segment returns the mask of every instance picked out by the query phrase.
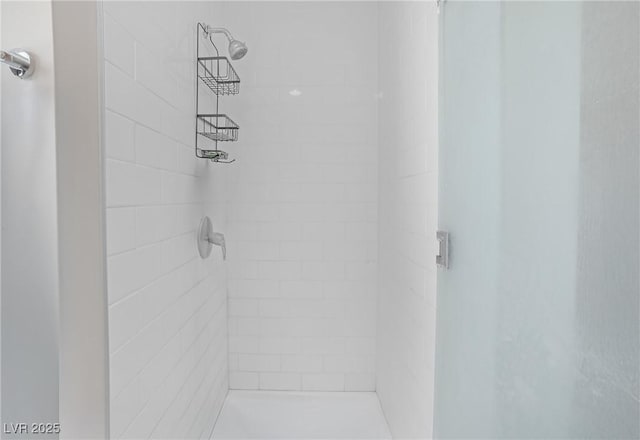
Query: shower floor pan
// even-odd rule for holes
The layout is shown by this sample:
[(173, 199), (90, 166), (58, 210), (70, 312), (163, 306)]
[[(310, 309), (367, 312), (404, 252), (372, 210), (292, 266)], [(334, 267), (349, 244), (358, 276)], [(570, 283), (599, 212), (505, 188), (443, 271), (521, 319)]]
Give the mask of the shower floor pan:
[(376, 394), (372, 392), (289, 392), (267, 391), (243, 391), (231, 390), (228, 395), (213, 432), (212, 440), (233, 439), (392, 439)]

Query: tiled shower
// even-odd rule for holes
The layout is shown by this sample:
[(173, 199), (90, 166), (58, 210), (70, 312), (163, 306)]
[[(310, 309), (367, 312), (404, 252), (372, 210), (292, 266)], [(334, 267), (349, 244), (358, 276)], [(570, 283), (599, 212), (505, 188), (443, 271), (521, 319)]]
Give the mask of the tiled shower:
[(314, 439), (639, 438), (640, 284), (639, 270), (640, 6), (635, 2), (385, 1), (44, 1), (0, 3), (0, 258), (1, 311), (0, 408), (3, 439), (37, 438), (190, 439)]
[[(203, 2), (185, 3), (104, 2), (105, 113), (111, 428), (112, 437), (188, 437), (209, 435), (227, 390), (375, 392), (377, 373), (380, 391), (392, 407), (386, 416), (401, 435), (425, 435), (431, 429), (428, 417), (411, 421), (411, 413), (431, 411), (435, 292), (435, 271), (430, 265), (435, 246), (436, 195), (437, 127), (437, 50), (435, 4)], [(223, 24), (250, 47), (248, 55), (233, 64), (241, 79), (239, 95), (220, 98), (220, 106), (240, 124), (239, 143), (226, 148), (235, 164), (211, 164), (193, 156), (194, 51), (196, 22)], [(217, 247), (207, 260), (201, 260), (194, 245), (194, 232), (203, 214), (227, 237), (228, 260), (224, 263)], [(416, 70), (405, 79), (403, 58), (413, 51), (422, 52), (409, 63)], [(379, 39), (382, 32), (394, 35), (404, 51), (393, 51), (391, 40)], [(397, 326), (392, 320), (409, 309), (414, 317)], [(418, 92), (425, 103), (403, 104)], [(432, 121), (401, 128), (406, 119)]]

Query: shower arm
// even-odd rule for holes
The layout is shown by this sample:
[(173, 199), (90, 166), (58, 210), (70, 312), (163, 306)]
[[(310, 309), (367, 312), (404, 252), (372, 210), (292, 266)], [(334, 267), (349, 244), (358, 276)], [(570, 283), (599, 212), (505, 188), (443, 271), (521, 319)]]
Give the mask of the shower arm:
[(229, 42), (233, 41), (235, 40), (229, 31), (225, 28), (215, 28), (207, 25), (205, 29), (204, 30), (205, 34), (210, 38), (211, 38), (211, 34), (215, 33), (219, 33), (224, 34)]

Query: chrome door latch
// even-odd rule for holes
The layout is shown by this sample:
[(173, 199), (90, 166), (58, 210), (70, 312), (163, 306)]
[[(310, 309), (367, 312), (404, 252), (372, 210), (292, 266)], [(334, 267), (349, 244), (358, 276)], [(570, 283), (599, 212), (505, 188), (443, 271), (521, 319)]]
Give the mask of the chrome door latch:
[(449, 269), (449, 233), (446, 231), (437, 231), (436, 236), (438, 243), (438, 253), (436, 256), (436, 263), (438, 267), (445, 269)]

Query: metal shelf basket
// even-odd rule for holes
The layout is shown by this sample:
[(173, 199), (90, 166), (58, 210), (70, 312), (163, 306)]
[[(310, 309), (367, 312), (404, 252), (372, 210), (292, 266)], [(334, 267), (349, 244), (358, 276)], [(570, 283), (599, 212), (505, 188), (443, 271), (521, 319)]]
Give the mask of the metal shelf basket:
[(225, 114), (199, 114), (197, 117), (197, 134), (208, 138), (213, 141), (237, 141), (239, 126)]
[(202, 57), (198, 58), (198, 77), (217, 95), (234, 95), (239, 93), (240, 79), (232, 65), (226, 57), (217, 56), (215, 57)]

